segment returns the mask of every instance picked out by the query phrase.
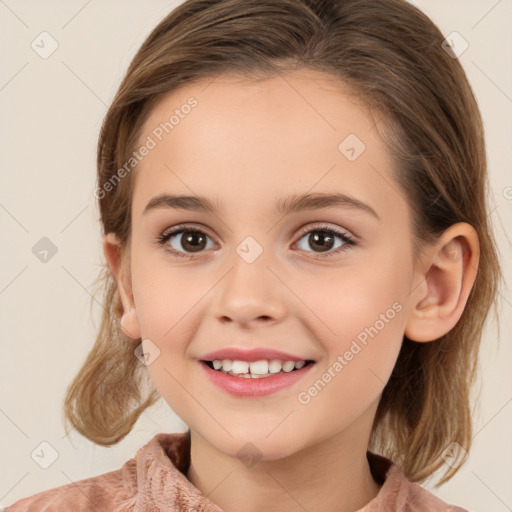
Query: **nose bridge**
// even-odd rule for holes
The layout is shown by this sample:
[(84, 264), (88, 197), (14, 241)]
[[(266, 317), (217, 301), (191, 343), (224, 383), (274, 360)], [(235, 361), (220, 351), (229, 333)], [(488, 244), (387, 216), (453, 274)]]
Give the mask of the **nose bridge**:
[(252, 237), (246, 237), (235, 249), (233, 256), (230, 260), (230, 269), (226, 276), (219, 284), (221, 292), (217, 294), (216, 314), (217, 318), (229, 319), (233, 321), (245, 324), (258, 319), (277, 320), (284, 314), (284, 306), (279, 288), (279, 281), (269, 267), (270, 259), (270, 252), (266, 250)]

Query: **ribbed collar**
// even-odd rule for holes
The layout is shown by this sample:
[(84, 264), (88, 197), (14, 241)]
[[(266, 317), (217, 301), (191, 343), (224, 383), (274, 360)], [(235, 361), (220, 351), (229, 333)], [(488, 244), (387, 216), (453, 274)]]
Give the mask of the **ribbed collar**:
[[(122, 510), (162, 512), (171, 510), (178, 511), (224, 512), (186, 478), (190, 462), (190, 437), (187, 433), (159, 433), (138, 451), (135, 457), (138, 493), (129, 504), (125, 502)], [(405, 504), (411, 505), (410, 499), (421, 493), (428, 494), (427, 500), (438, 500), (419, 485), (408, 481), (400, 467), (388, 459), (368, 451), (367, 456), (372, 474), (376, 480), (382, 486), (377, 496), (357, 512), (382, 512), (389, 511), (398, 512), (408, 510)]]

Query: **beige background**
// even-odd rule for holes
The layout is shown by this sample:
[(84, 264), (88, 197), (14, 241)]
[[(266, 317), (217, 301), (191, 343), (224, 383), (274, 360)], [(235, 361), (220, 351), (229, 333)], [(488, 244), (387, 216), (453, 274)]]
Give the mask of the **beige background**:
[[(99, 217), (92, 193), (95, 185), (95, 148), (101, 121), (132, 56), (150, 31), (180, 1), (100, 0), (45, 1), (0, 0), (0, 30), (2, 46), (2, 64), (0, 68), (1, 150), (0, 222), (3, 246), (0, 275), (0, 304), (2, 342), (0, 408), (0, 507), (37, 492), (116, 469), (159, 431), (176, 432), (187, 428), (163, 401), (145, 413), (127, 438), (112, 448), (98, 447), (73, 432), (70, 440), (64, 437), (61, 409), (64, 392), (94, 341), (101, 306), (95, 302), (90, 316), (89, 303), (93, 281), (102, 260)], [(456, 30), (470, 45), (460, 58), (477, 95), (485, 121), (491, 181), (491, 214), (507, 278), (510, 283), (512, 204), (512, 71), (511, 0), (436, 1), (416, 0), (416, 4), (432, 18), (446, 35)], [(501, 339), (493, 326), (487, 329), (482, 354), (479, 406), (475, 413), (474, 445), (466, 464), (452, 480), (442, 488), (430, 490), (447, 501), (467, 508), (472, 512), (504, 512), (512, 510), (512, 356), (511, 340), (512, 294), (506, 287), (501, 292)], [(45, 30), (59, 43), (56, 51), (44, 60), (31, 47), (31, 43)], [(59, 456), (48, 469), (41, 469), (30, 456), (46, 440)], [(31, 251), (42, 237), (50, 238), (58, 252), (44, 264)]]

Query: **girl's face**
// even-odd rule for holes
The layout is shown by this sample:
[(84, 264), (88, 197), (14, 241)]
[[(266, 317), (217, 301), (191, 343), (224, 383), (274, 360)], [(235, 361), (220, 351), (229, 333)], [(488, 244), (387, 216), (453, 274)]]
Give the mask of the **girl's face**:
[[(219, 451), (234, 457), (250, 441), (262, 457), (269, 460), (292, 454), (336, 435), (368, 439), (379, 398), (398, 357), (412, 300), (411, 292), (420, 281), (413, 266), (411, 215), (405, 199), (393, 177), (392, 164), (371, 120), (354, 98), (340, 91), (340, 84), (322, 74), (305, 70), (258, 82), (225, 77), (184, 87), (166, 96), (147, 118), (137, 146), (140, 160), (134, 172), (135, 186), (132, 206), (131, 287), (137, 320), (127, 323), (134, 338), (142, 337), (150, 376), (166, 401), (190, 428)], [(213, 383), (203, 361), (209, 353), (227, 348), (274, 349), (313, 363), (303, 368), (301, 376), (273, 393), (240, 397)], [(201, 197), (205, 200), (159, 201), (157, 207), (147, 207), (162, 194)], [(185, 229), (158, 244), (159, 238), (177, 226)], [(335, 194), (347, 198), (323, 202), (314, 196)], [(214, 211), (196, 207), (208, 200)]]

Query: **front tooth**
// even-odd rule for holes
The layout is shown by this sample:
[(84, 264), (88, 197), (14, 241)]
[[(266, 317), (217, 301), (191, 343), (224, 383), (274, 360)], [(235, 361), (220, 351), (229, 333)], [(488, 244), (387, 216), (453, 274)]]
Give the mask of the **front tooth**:
[(258, 361), (250, 362), (249, 365), (250, 370), (251, 374), (264, 375), (268, 373), (269, 365), (267, 360), (260, 360)]
[(248, 373), (249, 367), (249, 363), (246, 361), (234, 360), (230, 369), (234, 373), (240, 374), (244, 374)]
[(225, 372), (229, 372), (231, 370), (232, 366), (232, 361), (227, 359), (226, 360), (222, 360), (222, 368)]
[(287, 361), (283, 363), (282, 370), (285, 372), (290, 372), (294, 369), (295, 365), (295, 362), (293, 361)]
[(271, 360), (269, 364), (269, 372), (272, 374), (278, 373), (281, 371), (282, 367), (281, 361), (279, 360)]

